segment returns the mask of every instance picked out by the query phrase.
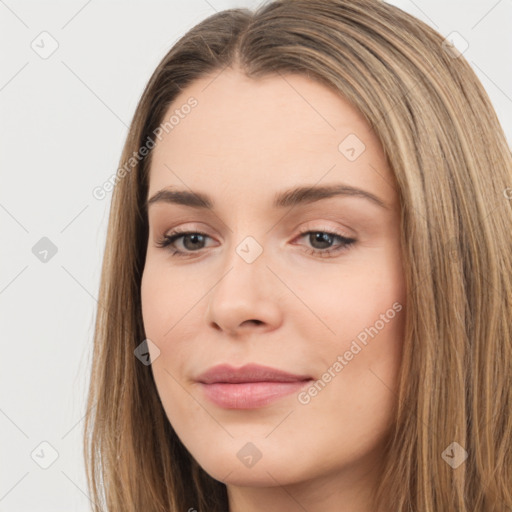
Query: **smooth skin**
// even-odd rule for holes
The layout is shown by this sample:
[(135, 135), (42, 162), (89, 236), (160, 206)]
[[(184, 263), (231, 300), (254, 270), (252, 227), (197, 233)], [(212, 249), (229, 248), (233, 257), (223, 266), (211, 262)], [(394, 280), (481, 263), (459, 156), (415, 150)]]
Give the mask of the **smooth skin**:
[[(275, 75), (256, 80), (247, 78), (237, 69), (228, 68), (219, 74), (199, 79), (183, 90), (170, 107), (166, 119), (192, 96), (199, 102), (153, 149), (148, 198), (165, 188), (207, 193), (215, 204), (210, 210), (162, 201), (150, 204), (148, 211), (149, 234), (141, 294), (145, 334), (161, 352), (153, 351), (152, 371), (166, 415), (184, 445), (207, 473), (227, 485), (231, 512), (274, 511), (375, 512), (369, 505), (370, 494), (380, 477), (384, 441), (392, 423), (403, 340), (406, 295), (400, 248), (400, 206), (395, 179), (377, 137), (360, 113), (334, 91), (300, 74)], [(257, 409), (227, 409), (210, 402), (195, 378), (210, 367), (224, 362), (236, 367), (252, 362), (319, 379), (331, 368), (331, 379), (304, 404), (295, 392)], [(384, 206), (359, 195), (339, 195), (291, 207), (273, 208), (275, 194), (299, 186), (320, 186), (343, 183), (378, 196)], [(366, 331), (368, 342), (337, 371), (332, 367)], [(157, 242), (177, 228), (207, 236), (182, 236), (170, 247), (159, 247)], [(262, 457), (250, 467), (237, 454), (249, 442), (248, 452)], [(250, 264), (236, 251), (240, 246), (253, 252), (260, 246), (262, 253)], [(339, 145), (352, 133), (360, 142)], [(338, 234), (356, 241), (345, 248)], [(258, 243), (244, 246), (250, 236)], [(172, 255), (177, 248), (184, 256)]]

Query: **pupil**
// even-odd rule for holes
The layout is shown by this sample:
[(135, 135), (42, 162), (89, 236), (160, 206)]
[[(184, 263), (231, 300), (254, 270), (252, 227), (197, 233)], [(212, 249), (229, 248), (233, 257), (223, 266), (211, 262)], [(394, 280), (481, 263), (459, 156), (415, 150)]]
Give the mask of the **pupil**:
[[(327, 244), (328, 247), (329, 245), (331, 236), (326, 233), (321, 232), (317, 232), (316, 234), (315, 232), (314, 239), (316, 243), (317, 241), (321, 243)], [(322, 248), (326, 248), (324, 245), (323, 247), (319, 247)]]
[[(191, 249), (198, 248), (193, 246), (196, 242), (197, 244), (198, 238), (202, 238), (202, 235), (196, 234), (191, 234), (184, 237), (184, 244), (187, 249), (193, 248)], [(192, 246), (193, 247), (187, 247), (187, 245), (186, 241), (192, 239), (193, 239)]]

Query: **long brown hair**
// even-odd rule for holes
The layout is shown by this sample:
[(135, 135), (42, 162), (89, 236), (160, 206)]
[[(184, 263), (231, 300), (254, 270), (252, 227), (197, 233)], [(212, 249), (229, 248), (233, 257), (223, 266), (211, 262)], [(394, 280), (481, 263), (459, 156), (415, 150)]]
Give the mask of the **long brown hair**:
[[(232, 9), (214, 14), (188, 31), (167, 53), (150, 78), (134, 114), (121, 159), (112, 198), (95, 329), (93, 358), (84, 441), (87, 480), (95, 511), (182, 511), (217, 512), (228, 510), (226, 486), (208, 475), (195, 461), (180, 442), (163, 410), (150, 369), (133, 355), (145, 338), (140, 301), (140, 283), (144, 266), (148, 232), (145, 204), (152, 151), (142, 158), (134, 158), (144, 146), (148, 147), (174, 98), (195, 79), (220, 73), (230, 65), (254, 79), (270, 74), (301, 73), (332, 88), (357, 107), (379, 137), (398, 184), (401, 204), (402, 247), (407, 291), (407, 315), (396, 417), (389, 439), (385, 469), (374, 499), (383, 509), (398, 512), (484, 512), (512, 510), (512, 155), (490, 99), (466, 60), (448, 47), (439, 33), (404, 11), (378, 0), (276, 0), (255, 10)], [(468, 457), (456, 467), (448, 462), (455, 450)]]

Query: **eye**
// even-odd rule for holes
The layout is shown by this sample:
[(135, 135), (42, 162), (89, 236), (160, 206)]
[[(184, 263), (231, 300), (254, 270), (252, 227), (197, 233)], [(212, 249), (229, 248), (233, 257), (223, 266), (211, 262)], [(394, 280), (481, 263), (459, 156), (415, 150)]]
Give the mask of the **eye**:
[[(307, 249), (306, 252), (313, 255), (318, 255), (322, 257), (328, 257), (348, 250), (356, 241), (356, 239), (347, 237), (340, 233), (323, 230), (310, 230), (301, 232), (298, 238), (303, 238), (308, 236), (313, 249)], [(171, 255), (180, 257), (187, 256), (204, 248), (206, 239), (211, 238), (206, 234), (201, 232), (191, 231), (182, 231), (178, 229), (164, 236), (156, 242), (156, 246), (162, 248), (167, 248), (171, 251)], [(180, 239), (185, 250), (176, 248), (175, 243)], [(338, 246), (334, 248), (330, 246), (338, 239)]]
[[(203, 249), (202, 244), (204, 244), (206, 238), (211, 238), (204, 233), (192, 231), (182, 231), (178, 229), (166, 235), (156, 242), (157, 247), (164, 248), (169, 248), (173, 256), (184, 256), (188, 255), (188, 251), (195, 252), (199, 249)], [(185, 248), (185, 251), (176, 248), (174, 244), (179, 239), (183, 239), (182, 242)]]
[[(327, 231), (328, 230), (310, 230), (301, 232), (300, 238), (307, 237), (314, 249), (305, 250), (308, 254), (317, 255), (324, 257), (331, 257), (339, 253), (347, 251), (351, 246), (355, 244), (356, 239), (347, 237), (340, 233)], [(337, 238), (339, 245), (334, 248), (331, 246)]]

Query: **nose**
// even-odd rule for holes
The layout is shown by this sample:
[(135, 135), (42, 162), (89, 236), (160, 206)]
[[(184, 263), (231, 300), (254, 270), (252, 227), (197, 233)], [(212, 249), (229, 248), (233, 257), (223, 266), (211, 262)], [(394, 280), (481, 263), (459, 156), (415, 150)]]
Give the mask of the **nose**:
[(208, 296), (207, 322), (215, 329), (223, 331), (227, 334), (234, 336), (256, 329), (260, 332), (264, 332), (278, 328), (282, 320), (282, 284), (267, 267), (268, 262), (264, 250), (254, 261), (244, 258), (244, 253), (233, 250), (221, 275)]

